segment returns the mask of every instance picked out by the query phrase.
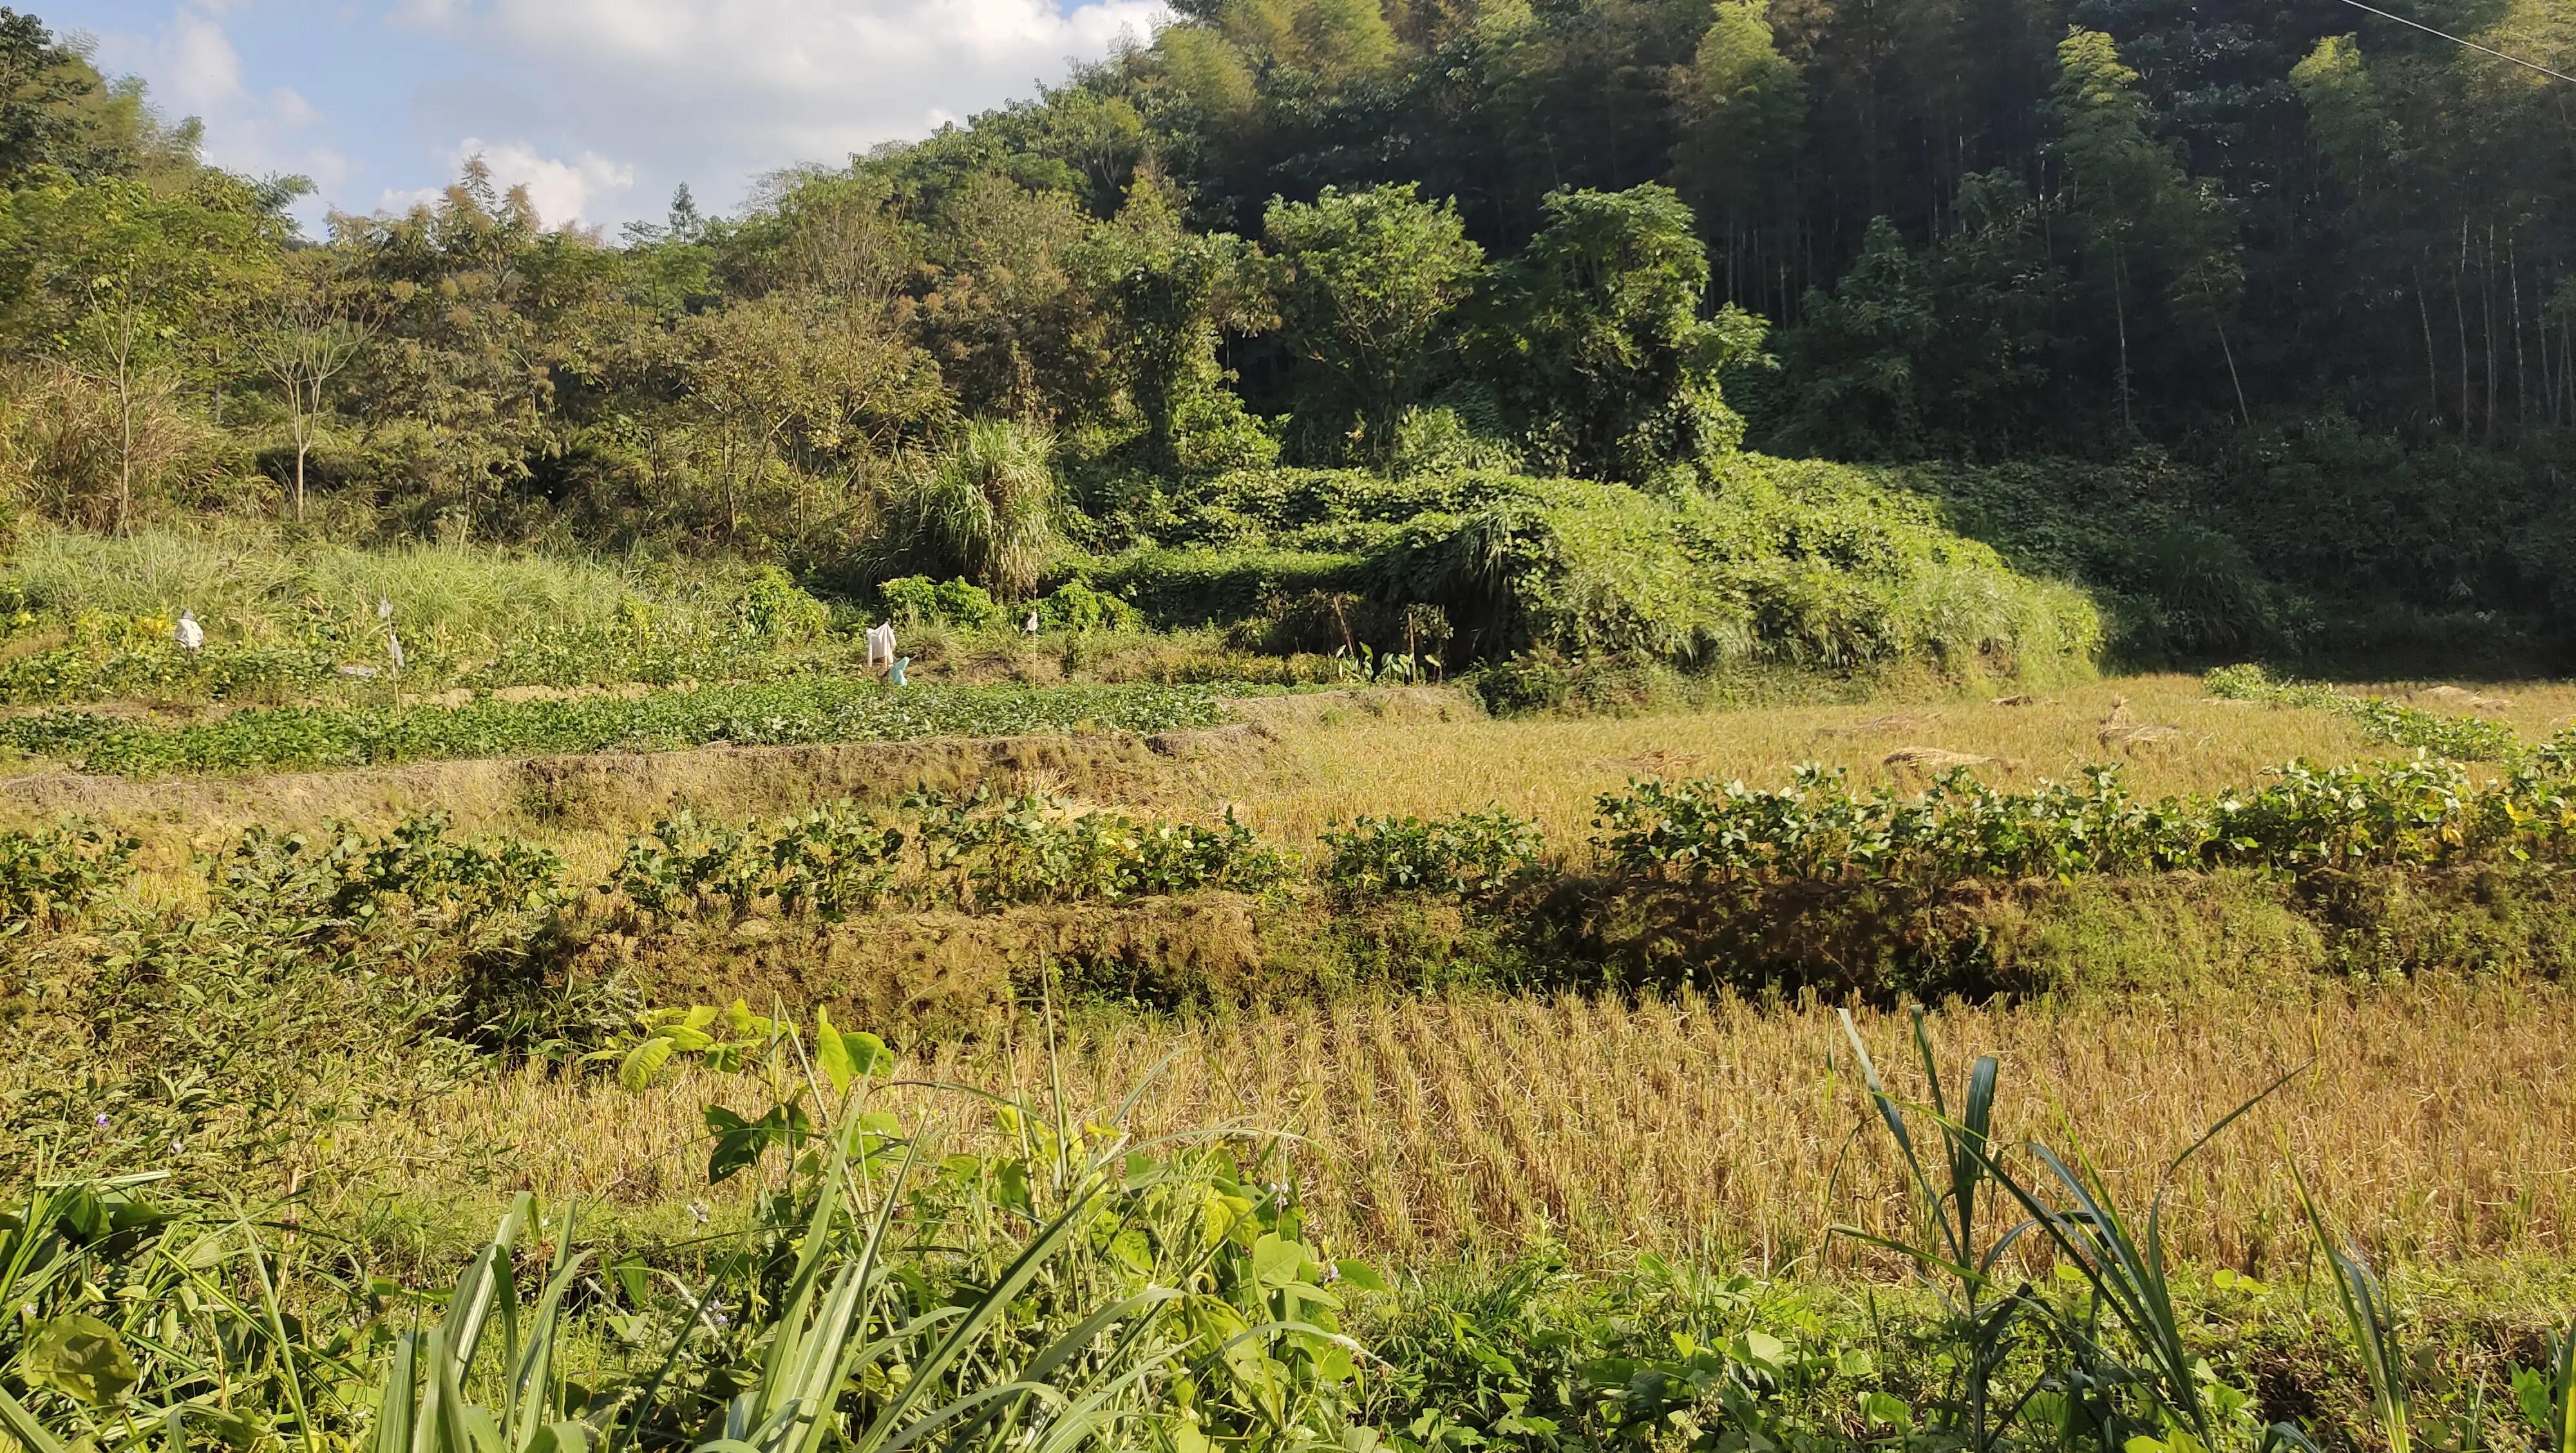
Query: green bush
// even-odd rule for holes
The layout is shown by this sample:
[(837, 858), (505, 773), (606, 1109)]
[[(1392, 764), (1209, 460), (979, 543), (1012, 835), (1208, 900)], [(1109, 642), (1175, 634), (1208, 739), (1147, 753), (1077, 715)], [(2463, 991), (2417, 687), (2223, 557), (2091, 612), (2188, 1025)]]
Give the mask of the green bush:
[(1487, 476), (1461, 482), (1468, 506), (1455, 514), (1423, 516), (1369, 562), (1374, 591), (1393, 598), (1431, 600), (1446, 607), (1472, 650), (1487, 655), (1538, 648), (1572, 656), (1626, 652), (1701, 667), (1739, 659), (1846, 670), (1909, 661), (1956, 672), (1992, 670), (2048, 675), (2089, 670), (2101, 643), (2101, 622), (2091, 603), (2073, 588), (2016, 575), (1991, 549), (1944, 531), (1930, 502), (1885, 489), (1841, 466), (1734, 456), (1723, 463), (1714, 492), (1685, 491), (1669, 499), (1603, 483)]
[(1409, 892), (1462, 895), (1491, 891), (1536, 864), (1544, 845), (1537, 823), (1498, 809), (1439, 819), (1358, 816), (1347, 828), (1334, 824), (1321, 837), (1328, 855), (1321, 872), (1323, 880), (1355, 898)]
[(1037, 605), (1041, 624), (1047, 629), (1080, 633), (1098, 630), (1133, 631), (1142, 627), (1142, 615), (1133, 604), (1116, 596), (1095, 589), (1076, 579), (1061, 586)]
[(0, 833), (0, 931), (32, 923), (57, 925), (80, 917), (98, 900), (122, 887), (132, 876), (132, 859), (141, 846), (139, 840), (68, 815), (52, 828)]
[(803, 591), (786, 572), (774, 566), (763, 569), (742, 594), (737, 609), (745, 626), (772, 642), (789, 643), (809, 641), (821, 636), (829, 626), (829, 613), (822, 603)]
[(1008, 614), (988, 591), (961, 578), (935, 582), (924, 576), (908, 576), (882, 582), (877, 589), (881, 606), (891, 620), (912, 625), (944, 624), (973, 629), (990, 628), (1003, 622)]
[(1245, 547), (1218, 549), (1140, 549), (1088, 563), (1081, 568), (1081, 580), (1093, 590), (1131, 602), (1150, 625), (1167, 629), (1243, 620), (1259, 614), (1267, 602), (1317, 592), (1355, 592), (1366, 584), (1363, 558), (1348, 554), (1303, 552)]

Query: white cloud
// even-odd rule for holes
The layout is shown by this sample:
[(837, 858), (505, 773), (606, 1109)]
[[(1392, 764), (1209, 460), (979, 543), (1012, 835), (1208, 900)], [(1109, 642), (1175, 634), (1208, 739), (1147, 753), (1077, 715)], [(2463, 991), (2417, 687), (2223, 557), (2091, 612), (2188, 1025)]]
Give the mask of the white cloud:
[[(472, 136), (459, 143), (446, 158), (449, 175), (460, 175), (469, 159), (481, 157), (497, 189), (504, 192), (523, 186), (543, 226), (550, 228), (596, 226), (607, 215), (622, 215), (610, 203), (633, 189), (637, 169), (586, 150), (567, 161), (547, 156), (525, 142), (490, 143)], [(388, 188), (380, 194), (378, 210), (397, 213), (422, 205), (435, 206), (444, 195), (444, 186), (409, 189)]]
[(255, 176), (300, 173), (326, 189), (344, 183), (354, 170), (347, 156), (325, 138), (324, 118), (298, 91), (282, 85), (259, 93), (248, 83), (241, 58), (221, 19), (240, 8), (240, 0), (186, 0), (155, 35), (101, 37), (101, 58), (111, 71), (136, 71), (152, 77), (157, 107), (172, 117), (194, 117), (204, 124), (204, 154), (216, 165)]
[[(395, 22), (419, 32), (473, 47), (528, 74), (559, 150), (598, 149), (639, 157), (652, 190), (634, 197), (637, 211), (657, 210), (662, 188), (688, 178), (713, 199), (770, 171), (801, 162), (833, 162), (892, 138), (920, 135), (940, 122), (1034, 93), (1036, 80), (1062, 76), (1069, 61), (1104, 57), (1122, 37), (1144, 38), (1167, 12), (1160, 0), (1082, 0), (1063, 11), (1052, 0), (401, 0)], [(460, 92), (455, 125), (471, 124)], [(608, 189), (592, 180), (585, 198), (606, 197)]]
[(543, 156), (527, 144), (516, 142), (492, 145), (471, 137), (461, 145), (459, 160), (480, 154), (500, 188), (524, 187), (540, 219), (548, 226), (566, 226), (597, 223), (601, 214), (600, 204), (632, 190), (636, 169), (585, 150), (569, 161)]

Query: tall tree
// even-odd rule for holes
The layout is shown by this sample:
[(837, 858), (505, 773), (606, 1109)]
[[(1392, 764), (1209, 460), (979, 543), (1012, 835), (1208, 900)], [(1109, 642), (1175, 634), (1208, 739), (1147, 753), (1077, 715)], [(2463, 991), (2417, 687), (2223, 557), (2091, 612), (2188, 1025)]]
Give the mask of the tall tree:
[(249, 326), (248, 353), (258, 369), (276, 389), (285, 409), (293, 457), (290, 485), (291, 509), (298, 522), (307, 518), (307, 461), (334, 407), (333, 390), (367, 346), (373, 332), (373, 322), (360, 311), (348, 279), (339, 273), (337, 257), (317, 250), (294, 259), (280, 272), (275, 294), (263, 317)]
[(1094, 282), (1117, 324), (1112, 348), (1139, 433), (1139, 462), (1163, 478), (1190, 475), (1275, 456), (1276, 447), (1228, 388), (1218, 348), (1226, 332), (1261, 332), (1274, 322), (1252, 245), (1229, 233), (1193, 233), (1183, 224), (1178, 199), (1160, 178), (1140, 177), (1120, 215), (1087, 243), (1079, 267)]
[(1359, 456), (1382, 463), (1394, 448), (1397, 419), (1441, 366), (1441, 330), (1455, 307), (1465, 299), (1483, 262), (1483, 250), (1468, 239), (1454, 207), (1422, 201), (1414, 184), (1344, 194), (1328, 186), (1311, 205), (1273, 200), (1264, 228), (1277, 262), (1282, 317), (1288, 339), (1314, 370), (1315, 384), (1300, 396), (1300, 420), (1355, 440)]
[(1669, 188), (1651, 184), (1620, 193), (1560, 192), (1546, 199), (1548, 222), (1520, 256), (1501, 268), (1474, 343), (1477, 370), (1489, 381), (1535, 457), (1558, 469), (1641, 483), (1661, 479), (1677, 466), (1687, 469), (1740, 443), (1743, 422), (1724, 404), (1719, 375), (1758, 352), (1763, 328), (1746, 314), (1729, 307), (1712, 320), (1701, 317), (1710, 271), (1687, 208)]
[(1730, 301), (1759, 301), (1769, 296), (1765, 277), (1786, 260), (1794, 170), (1805, 140), (1809, 97), (1803, 70), (1779, 50), (1765, 0), (1719, 0), (1692, 62), (1677, 80), (1682, 138), (1674, 150), (1673, 169), (1678, 187), (1694, 202), (1705, 229), (1724, 249), (1720, 283)]
[(2240, 411), (2246, 404), (2225, 327), (2243, 281), (2232, 206), (2213, 186), (2190, 179), (2176, 151), (2153, 137), (2138, 73), (2124, 64), (2110, 35), (2077, 28), (2059, 46), (2061, 70), (2055, 98), (2062, 128), (2058, 149), (2069, 174), (2072, 208), (2096, 262), (2108, 276), (2115, 317), (2118, 394), (2124, 425), (2134, 431), (2134, 342), (2139, 302), (2157, 291), (2141, 288), (2142, 279), (2162, 282), (2162, 299), (2178, 313), (2207, 325), (2224, 355)]

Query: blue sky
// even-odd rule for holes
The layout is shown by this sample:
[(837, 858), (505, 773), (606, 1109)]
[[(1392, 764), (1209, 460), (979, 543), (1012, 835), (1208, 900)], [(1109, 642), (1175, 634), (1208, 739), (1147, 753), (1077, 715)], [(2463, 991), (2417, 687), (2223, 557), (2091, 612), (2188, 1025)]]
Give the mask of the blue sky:
[(685, 180), (709, 210), (732, 211), (767, 173), (803, 162), (836, 162), (885, 139), (915, 136), (1063, 77), (1071, 61), (1105, 55), (1123, 36), (1143, 40), (1163, 13), (1161, 0), (50, 0), (17, 0), (59, 31), (91, 36), (102, 70), (144, 77), (164, 114), (203, 119), (209, 160), (242, 172), (309, 175), (320, 192), (301, 212), (315, 229), (327, 208), (364, 213), (403, 205), (450, 182), (467, 154), (482, 154), (504, 184), (525, 184), (548, 224), (614, 228), (629, 219), (660, 219), (674, 186)]

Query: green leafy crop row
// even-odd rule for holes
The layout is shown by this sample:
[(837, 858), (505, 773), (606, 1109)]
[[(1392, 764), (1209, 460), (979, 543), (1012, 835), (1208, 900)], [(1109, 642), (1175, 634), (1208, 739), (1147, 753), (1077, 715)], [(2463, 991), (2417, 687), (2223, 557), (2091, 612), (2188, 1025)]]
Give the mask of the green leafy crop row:
[(432, 759), (684, 748), (722, 742), (767, 745), (1064, 732), (1086, 724), (1108, 730), (1149, 732), (1210, 725), (1223, 719), (1223, 708), (1208, 691), (1185, 687), (924, 687), (896, 690), (865, 680), (822, 678), (762, 684), (711, 686), (634, 697), (523, 701), (482, 700), (462, 707), (287, 707), (241, 710), (216, 720), (172, 726), (91, 713), (53, 711), (0, 721), (0, 747), (77, 764), (86, 771), (132, 775), (368, 765)]
[[(2291, 762), (2257, 787), (2144, 801), (2130, 794), (2117, 768), (2094, 768), (2080, 781), (2007, 792), (1951, 771), (1916, 798), (1854, 789), (1845, 774), (1807, 765), (1779, 790), (1718, 781), (1643, 781), (1599, 799), (1592, 868), (1609, 876), (1698, 883), (1875, 882), (1935, 887), (1958, 882), (2237, 868), (2293, 873), (2365, 867), (2420, 869), (2470, 862), (2564, 861), (2576, 855), (2576, 739), (2561, 739), (2507, 776), (2485, 782), (2443, 759), (2340, 768)], [(714, 826), (683, 810), (632, 840), (606, 888), (652, 916), (815, 916), (831, 921), (889, 906), (987, 908), (1021, 903), (1114, 902), (1214, 888), (1260, 893), (1292, 877), (1291, 861), (1231, 815), (1215, 826), (1147, 821), (1044, 794), (1002, 796), (981, 789), (970, 795), (917, 792), (892, 813), (845, 802), (769, 824)], [(513, 840), (456, 844), (435, 814), (376, 839), (339, 827), (316, 840), (252, 829), (212, 872), (217, 902), (364, 924), (394, 901), (441, 923), (552, 907), (571, 896), (553, 852)], [(1543, 841), (1537, 824), (1498, 810), (1434, 820), (1365, 817), (1325, 831), (1314, 877), (1344, 897), (1489, 894), (1539, 869)], [(72, 821), (45, 832), (0, 834), (0, 922), (73, 919), (124, 879), (135, 842)]]
[(2248, 664), (2216, 669), (2204, 676), (2205, 690), (2221, 699), (2321, 710), (2350, 717), (2373, 742), (2414, 748), (2459, 761), (2514, 761), (2526, 755), (2529, 749), (2509, 725), (2477, 717), (2442, 715), (2380, 697), (2341, 693), (2321, 684), (2275, 681), (2258, 666)]
[(1325, 881), (1353, 897), (1413, 891), (1463, 895), (1495, 889), (1536, 863), (1544, 845), (1537, 823), (1498, 809), (1440, 819), (1359, 816), (1346, 828), (1337, 824), (1324, 832), (1322, 843), (1327, 855), (1320, 872)]
[(2319, 767), (2300, 762), (2276, 769), (2261, 787), (2143, 801), (2130, 796), (2115, 768), (2095, 768), (2081, 784), (2048, 783), (2024, 792), (2000, 791), (1954, 770), (1917, 799), (1901, 800), (1885, 789), (1855, 793), (1844, 775), (1809, 765), (1783, 790), (1751, 789), (1738, 782), (1647, 782), (1599, 799), (1600, 851), (1621, 872), (1699, 882), (1890, 881), (1934, 885), (1976, 878), (2024, 878), (2238, 866), (2284, 871), (2367, 866), (2418, 868), (2469, 860), (2564, 859), (2576, 844), (2576, 783), (2562, 745), (2533, 768), (2481, 785), (2457, 764), (2439, 760), (2357, 767)]
[(611, 886), (648, 913), (746, 916), (765, 909), (837, 920), (897, 898), (912, 904), (975, 907), (1096, 900), (1110, 902), (1211, 888), (1256, 892), (1286, 878), (1288, 866), (1230, 814), (1220, 826), (1140, 821), (1122, 813), (1080, 807), (1049, 793), (998, 796), (982, 790), (970, 795), (917, 792), (891, 817), (844, 802), (776, 823), (735, 829), (702, 823), (685, 811), (659, 823), (652, 834), (632, 839)]

